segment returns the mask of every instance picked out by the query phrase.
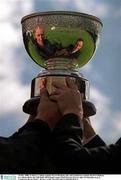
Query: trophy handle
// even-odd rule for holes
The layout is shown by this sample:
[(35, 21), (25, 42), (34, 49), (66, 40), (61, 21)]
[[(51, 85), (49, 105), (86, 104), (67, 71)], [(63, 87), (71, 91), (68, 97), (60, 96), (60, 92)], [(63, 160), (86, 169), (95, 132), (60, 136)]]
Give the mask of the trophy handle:
[[(36, 115), (37, 108), (40, 101), (40, 98), (42, 97), (36, 97), (32, 98), (26, 101), (23, 106), (23, 111), (28, 114), (32, 115)], [(84, 114), (85, 119), (87, 117), (88, 117), (92, 116), (96, 114), (96, 109), (94, 105), (94, 104), (89, 101), (84, 100), (82, 103)]]
[(24, 112), (31, 115), (36, 115), (37, 108), (40, 101), (40, 97), (35, 97), (33, 98), (32, 98), (26, 101), (23, 106), (23, 112)]

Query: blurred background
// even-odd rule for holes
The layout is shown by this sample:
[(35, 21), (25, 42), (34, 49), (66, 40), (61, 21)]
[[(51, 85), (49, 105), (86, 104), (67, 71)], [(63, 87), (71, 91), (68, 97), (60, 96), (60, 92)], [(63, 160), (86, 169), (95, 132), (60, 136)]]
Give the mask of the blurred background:
[(7, 137), (11, 135), (21, 127), (26, 121), (29, 116), (22, 111), (22, 107), (24, 103), (30, 96), (30, 90), (31, 80), (38, 74), (41, 69), (38, 65), (33, 62), (26, 52), (24, 46), (22, 37), (21, 24), (21, 18), (26, 15), (32, 13), (42, 11), (60, 10), (67, 11), (74, 11), (86, 13), (94, 15), (98, 17), (102, 20), (104, 26), (100, 38), (100, 42), (98, 46), (97, 50), (94, 56), (89, 63), (80, 70), (83, 74), (90, 82), (90, 100), (96, 105), (97, 109), (97, 114), (93, 117), (91, 117), (91, 121), (97, 133), (104, 139), (107, 144), (112, 143), (116, 141), (121, 135), (121, 34), (121, 1), (119, 0), (71, 0), (4, 0), (0, 0), (0, 136), (4, 136)]

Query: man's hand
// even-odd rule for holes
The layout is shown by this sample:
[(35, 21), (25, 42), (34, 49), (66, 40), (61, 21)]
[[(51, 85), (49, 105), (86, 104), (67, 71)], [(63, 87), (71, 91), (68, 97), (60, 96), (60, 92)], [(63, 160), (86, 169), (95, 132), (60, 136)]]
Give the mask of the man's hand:
[(55, 86), (55, 91), (50, 95), (50, 99), (56, 101), (58, 105), (60, 111), (62, 115), (69, 114), (67, 113), (72, 113), (76, 114), (82, 118), (83, 118), (83, 114), (82, 101), (82, 97), (79, 91), (77, 86), (76, 85), (70, 78), (66, 78), (66, 80), (67, 86), (61, 86), (59, 83), (55, 82), (53, 84), (54, 88)]
[(43, 88), (40, 93), (40, 102), (38, 106), (36, 118), (39, 119), (43, 120), (43, 121), (47, 122), (51, 129), (53, 129), (58, 121), (61, 119), (61, 115), (56, 102), (51, 101), (49, 98), (49, 96), (46, 89), (44, 88)]

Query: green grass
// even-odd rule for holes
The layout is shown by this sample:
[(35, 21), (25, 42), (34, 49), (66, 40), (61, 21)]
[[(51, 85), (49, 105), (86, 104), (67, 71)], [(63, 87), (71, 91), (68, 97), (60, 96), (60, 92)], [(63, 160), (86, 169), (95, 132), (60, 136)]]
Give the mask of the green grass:
[[(47, 30), (47, 34), (45, 31), (45, 38), (46, 38), (53, 44), (59, 45), (60, 44), (64, 47), (62, 48), (66, 48), (71, 44), (75, 44), (77, 40), (77, 39), (82, 38), (84, 41), (84, 47), (80, 50), (80, 54), (78, 58), (79, 59), (75, 59), (75, 63), (79, 66), (77, 67), (82, 67), (84, 65), (89, 61), (93, 54), (95, 49), (95, 46), (92, 38), (89, 34), (88, 32), (76, 29), (72, 29), (68, 31), (67, 32), (66, 28), (62, 28), (58, 27), (60, 28), (56, 28), (56, 32), (55, 30)], [(31, 57), (35, 62), (43, 67), (45, 67), (44, 63), (44, 59), (40, 56), (36, 50), (36, 48), (31, 39), (30, 38), (28, 45), (28, 50), (31, 56)]]
[(52, 44), (57, 43), (61, 43), (63, 47), (64, 48), (68, 47), (71, 44), (75, 44), (77, 40), (77, 39), (82, 38), (84, 41), (84, 46), (81, 50), (80, 57), (79, 55), (77, 62), (76, 60), (76, 65), (77, 63), (79, 67), (81, 67), (87, 63), (90, 59), (92, 56), (94, 52), (95, 48), (94, 42), (92, 38), (89, 34), (88, 32), (82, 30), (72, 29), (69, 31), (66, 30), (66, 28), (62, 28), (58, 27), (60, 28), (56, 28), (56, 31), (54, 30), (47, 31), (46, 35), (48, 39)]
[(30, 40), (28, 44), (28, 49), (32, 59), (39, 65), (43, 67), (45, 67), (44, 63), (44, 59), (41, 57), (40, 56), (36, 50), (36, 48), (31, 39)]
[(81, 67), (87, 63), (91, 58), (94, 52), (95, 48), (94, 42), (92, 38), (88, 33), (89, 32), (84, 32), (84, 30), (82, 33), (82, 37), (84, 41), (84, 46), (81, 50), (81, 51), (80, 55), (78, 59), (80, 60), (78, 62), (79, 66), (80, 67)]

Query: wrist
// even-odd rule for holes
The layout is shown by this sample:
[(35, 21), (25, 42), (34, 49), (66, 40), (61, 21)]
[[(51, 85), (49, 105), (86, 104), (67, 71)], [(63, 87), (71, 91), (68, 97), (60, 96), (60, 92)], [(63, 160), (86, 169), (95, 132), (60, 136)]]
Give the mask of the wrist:
[(43, 121), (47, 121), (48, 120), (47, 115), (46, 115), (42, 113), (38, 113), (35, 118), (37, 119), (41, 119)]
[(67, 114), (72, 114), (70, 113), (75, 114), (81, 118), (79, 119), (83, 119), (83, 113), (80, 111), (72, 109), (73, 110), (69, 109), (71, 110), (66, 110), (63, 112), (63, 116)]
[(37, 119), (38, 119), (46, 123), (46, 125), (47, 123), (50, 128), (51, 128), (48, 118), (48, 117), (42, 114), (36, 114), (38, 115), (34, 118)]
[(39, 119), (48, 124), (49, 128), (52, 129), (53, 129), (53, 128), (55, 125), (53, 121), (54, 117), (53, 118), (50, 114), (50, 116), (46, 114), (40, 113), (38, 115), (37, 113), (36, 119)]

